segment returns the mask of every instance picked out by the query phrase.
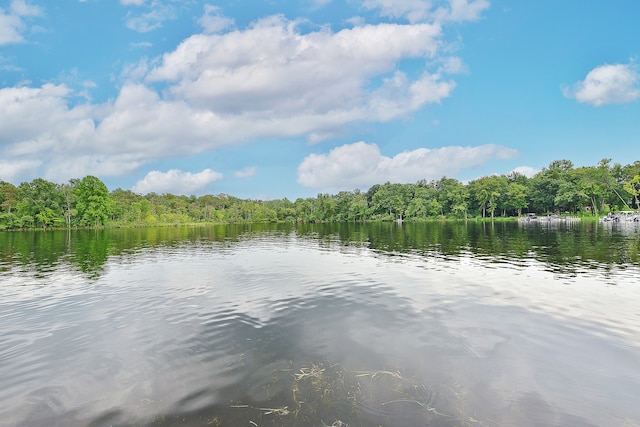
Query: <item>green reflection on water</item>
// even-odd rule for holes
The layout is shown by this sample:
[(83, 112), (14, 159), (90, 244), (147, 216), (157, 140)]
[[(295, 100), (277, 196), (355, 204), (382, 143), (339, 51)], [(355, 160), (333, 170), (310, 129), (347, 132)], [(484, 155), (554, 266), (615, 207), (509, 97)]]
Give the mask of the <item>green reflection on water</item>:
[(206, 242), (234, 243), (267, 233), (275, 233), (312, 239), (326, 245), (353, 245), (364, 246), (384, 254), (399, 254), (408, 253), (417, 255), (455, 257), (466, 253), (494, 261), (535, 259), (548, 264), (552, 269), (570, 273), (578, 267), (609, 269), (613, 267), (622, 268), (640, 265), (640, 231), (639, 227), (613, 228), (597, 223), (583, 223), (559, 226), (553, 228), (540, 226), (524, 227), (516, 223), (460, 222), (444, 222), (410, 223), (255, 224), (251, 225), (224, 225), (191, 227), (11, 232), (0, 232), (0, 272), (18, 268), (44, 274), (61, 263), (70, 265), (91, 277), (99, 277), (109, 256), (123, 256), (150, 248), (164, 248)]

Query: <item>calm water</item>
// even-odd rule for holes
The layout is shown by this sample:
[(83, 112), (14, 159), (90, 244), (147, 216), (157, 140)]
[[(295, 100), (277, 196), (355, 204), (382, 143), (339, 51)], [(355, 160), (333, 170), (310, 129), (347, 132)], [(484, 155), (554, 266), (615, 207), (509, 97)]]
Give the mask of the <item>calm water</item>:
[(522, 227), (516, 224), (430, 224), (263, 226), (20, 233), (0, 233), (0, 426), (14, 426), (498, 426), (640, 426), (640, 230), (633, 226), (582, 224), (569, 227)]

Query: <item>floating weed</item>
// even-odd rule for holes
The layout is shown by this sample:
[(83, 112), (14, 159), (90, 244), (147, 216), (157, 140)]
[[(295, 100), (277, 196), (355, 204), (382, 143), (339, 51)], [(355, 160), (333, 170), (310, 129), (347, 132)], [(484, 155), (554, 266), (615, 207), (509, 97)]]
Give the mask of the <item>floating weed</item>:
[(243, 409), (252, 409), (257, 411), (261, 411), (263, 415), (268, 415), (285, 416), (291, 414), (286, 405), (285, 406), (278, 408), (255, 407), (248, 405), (231, 405), (230, 408)]
[(322, 421), (320, 427), (349, 427), (349, 424), (345, 423), (340, 420), (337, 420), (330, 425), (328, 425)]
[(258, 410), (263, 411), (264, 415), (270, 415), (272, 414), (278, 416), (286, 416), (290, 414), (290, 412), (287, 408), (287, 406), (284, 406), (280, 408), (257, 408)]
[[(438, 389), (442, 396), (430, 387), (398, 371), (386, 370), (347, 371), (336, 364), (312, 363), (295, 369), (278, 369), (273, 375), (273, 382), (280, 384), (280, 393), (270, 401), (279, 403), (273, 406), (234, 405), (230, 408), (248, 411), (244, 422), (258, 427), (269, 426), (360, 427), (367, 425), (386, 426), (401, 425), (484, 426), (483, 422), (465, 413), (462, 400), (463, 394), (451, 388), (443, 387)], [(329, 424), (322, 420), (335, 420)]]
[(300, 368), (299, 372), (294, 375), (296, 381), (300, 381), (309, 378), (314, 378), (319, 380), (322, 379), (324, 372), (324, 368), (320, 365), (313, 364), (309, 367)]
[(354, 374), (357, 377), (366, 377), (375, 378), (381, 376), (388, 376), (399, 379), (403, 379), (400, 373), (396, 371), (395, 372), (389, 371), (380, 370), (376, 370), (374, 371), (355, 371)]
[(292, 387), (292, 397), (295, 404), (295, 418), (312, 424), (314, 420), (327, 418), (338, 413), (354, 416), (356, 407), (355, 403), (357, 398), (357, 382), (345, 377), (345, 372), (334, 365), (325, 367), (324, 364), (311, 364), (310, 366), (301, 368), (294, 376), (294, 381)]

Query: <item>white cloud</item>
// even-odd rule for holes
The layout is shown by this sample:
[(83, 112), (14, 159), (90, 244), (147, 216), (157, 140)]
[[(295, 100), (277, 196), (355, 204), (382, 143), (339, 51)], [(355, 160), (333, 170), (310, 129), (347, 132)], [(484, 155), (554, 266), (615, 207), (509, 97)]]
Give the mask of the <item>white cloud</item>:
[(116, 100), (102, 104), (87, 104), (70, 107), (67, 98), (74, 94), (67, 86), (46, 84), (39, 88), (20, 87), (0, 89), (0, 155), (4, 161), (29, 164), (33, 167), (29, 176), (38, 176), (61, 182), (67, 179), (92, 174), (102, 176), (117, 176), (132, 172), (152, 159), (190, 155), (253, 136), (259, 136), (263, 128), (248, 128), (244, 118), (223, 118), (210, 111), (193, 109), (184, 103), (163, 101), (157, 93), (142, 85), (125, 84)]
[(149, 59), (146, 57), (142, 57), (138, 62), (134, 63), (127, 64), (124, 66), (120, 76), (120, 80), (127, 83), (132, 82), (134, 83), (143, 80), (149, 71), (150, 63)]
[[(46, 84), (40, 87), (0, 88), (0, 155), (4, 162), (15, 162), (32, 167), (31, 174), (60, 182), (85, 175), (116, 176), (132, 172), (154, 159), (188, 156), (253, 139), (307, 137), (310, 142), (317, 142), (345, 132), (350, 124), (387, 121), (407, 117), (428, 103), (437, 103), (450, 95), (455, 86), (442, 69), (426, 70), (412, 78), (398, 65), (405, 59), (422, 59), (436, 67), (447, 62), (440, 57), (442, 32), (438, 25), (424, 24), (407, 25), (393, 24), (366, 25), (336, 32), (326, 29), (301, 34), (296, 23), (277, 16), (260, 20), (244, 30), (237, 29), (221, 34), (200, 34), (189, 37), (174, 50), (157, 59), (144, 59), (123, 71), (124, 81), (116, 98), (100, 104), (77, 103), (86, 92), (74, 92), (66, 85)], [(449, 72), (457, 68), (454, 59), (449, 62)], [(162, 93), (151, 87), (164, 87)]]
[(0, 46), (5, 44), (18, 43), (24, 41), (21, 33), (24, 27), (22, 20), (18, 16), (12, 15), (8, 15), (0, 8)]
[(35, 160), (28, 160), (26, 161), (12, 161), (10, 162), (0, 161), (0, 181), (17, 182), (22, 181), (23, 176), (29, 176), (31, 171), (37, 168), (42, 162)]
[(36, 6), (30, 5), (23, 0), (14, 0), (10, 5), (10, 9), (8, 13), (0, 7), (0, 46), (7, 44), (19, 43), (24, 42), (24, 38), (22, 34), (27, 27), (23, 18), (26, 17), (40, 16), (42, 13), (42, 9)]
[(362, 26), (366, 24), (366, 20), (363, 17), (359, 16), (355, 16), (350, 18), (345, 21), (353, 26)]
[(575, 84), (573, 88), (563, 88), (563, 93), (565, 97), (574, 98), (579, 102), (586, 103), (596, 106), (611, 104), (627, 103), (632, 102), (640, 98), (640, 87), (638, 84), (640, 80), (640, 75), (636, 66), (632, 64), (616, 64), (612, 65), (606, 64), (597, 67), (590, 71), (584, 80)]
[(381, 154), (377, 145), (357, 142), (332, 149), (328, 154), (312, 154), (305, 158), (298, 168), (298, 183), (304, 186), (330, 191), (360, 188), (367, 188), (372, 185), (389, 181), (402, 183), (415, 182), (421, 179), (438, 179), (444, 176), (455, 176), (463, 169), (479, 166), (493, 159), (507, 159), (515, 157), (518, 153), (516, 150), (492, 144), (473, 147), (453, 146), (433, 149), (421, 148), (411, 151), (399, 153), (392, 157), (388, 157)]
[(418, 22), (426, 20), (430, 16), (430, 12), (432, 7), (432, 2), (423, 0), (363, 0), (363, 6), (368, 9), (378, 9), (382, 16), (393, 18), (406, 18), (411, 22)]
[[(138, 14), (133, 12), (128, 13), (125, 19), (125, 24), (128, 28), (137, 32), (144, 33), (155, 30), (161, 27), (165, 21), (175, 19), (178, 17), (174, 7), (169, 4), (165, 4), (157, 0), (155, 0), (147, 7), (148, 11), (143, 13)], [(129, 4), (133, 4), (142, 6), (145, 2), (138, 2), (134, 0), (126, 0)]]
[(366, 8), (372, 10), (378, 10), (381, 15), (389, 18), (398, 19), (403, 18), (412, 23), (421, 22), (452, 22), (471, 21), (479, 19), (482, 12), (490, 6), (489, 0), (448, 0), (444, 1), (428, 0), (364, 0), (362, 5)]
[(65, 98), (70, 93), (70, 89), (63, 85), (44, 84), (41, 88), (16, 87), (0, 89), (0, 145), (13, 145), (14, 149), (57, 132), (64, 132), (73, 128), (83, 117), (82, 108), (68, 109)]
[(509, 173), (514, 173), (514, 172), (525, 176), (529, 178), (533, 178), (536, 174), (540, 172), (540, 170), (529, 166), (520, 166), (515, 168)]
[(24, 71), (24, 69), (15, 65), (8, 63), (10, 62), (1, 56), (0, 57), (0, 70), (4, 71), (15, 72)]
[(450, 0), (448, 9), (445, 6), (442, 19), (444, 20), (456, 22), (467, 21), (474, 21), (479, 19), (482, 12), (490, 6), (489, 0)]
[(255, 167), (246, 167), (242, 169), (234, 172), (234, 176), (240, 178), (247, 178), (253, 176), (257, 173), (257, 168)]
[(234, 25), (234, 20), (229, 18), (222, 15), (219, 7), (210, 5), (205, 5), (205, 12), (203, 16), (197, 21), (203, 28), (205, 33), (212, 34), (218, 33)]
[(154, 192), (161, 194), (166, 193), (177, 195), (201, 194), (205, 192), (208, 185), (221, 179), (223, 175), (210, 169), (206, 169), (198, 173), (194, 173), (186, 172), (175, 169), (171, 169), (165, 173), (158, 171), (151, 171), (142, 179), (133, 186), (132, 191), (143, 194)]
[[(397, 68), (398, 61), (408, 58), (432, 58), (437, 54), (440, 44), (441, 31), (437, 25), (422, 24), (410, 25), (386, 24), (370, 25), (334, 32), (326, 30), (303, 34), (297, 31), (297, 23), (275, 16), (260, 20), (244, 31), (237, 30), (221, 35), (200, 34), (188, 38), (174, 51), (164, 55), (160, 64), (149, 72), (147, 82), (165, 82), (170, 84), (168, 91), (172, 98), (226, 116), (243, 117), (249, 126), (263, 133), (275, 135), (296, 135), (312, 133), (329, 135), (348, 122), (389, 120), (409, 114), (427, 103), (438, 102), (449, 95), (455, 84), (443, 78), (441, 74), (426, 72), (415, 80), (409, 80)], [(365, 90), (373, 80), (383, 77), (386, 83), (372, 91)]]
[(30, 5), (23, 0), (13, 0), (10, 7), (12, 13), (18, 16), (39, 16), (42, 14), (42, 10), (39, 6)]
[(133, 5), (140, 6), (144, 4), (145, 2), (145, 0), (120, 0), (120, 3), (124, 5)]
[(439, 70), (440, 72), (448, 74), (456, 74), (467, 73), (468, 69), (460, 57), (447, 57), (441, 59), (441, 64)]
[[(156, 93), (142, 86), (126, 85), (114, 102), (96, 105), (86, 104), (69, 108), (67, 98), (73, 93), (66, 86), (46, 84), (39, 88), (20, 87), (0, 89), (0, 144), (2, 159), (16, 162), (44, 160), (39, 169), (31, 171), (32, 175), (60, 181), (90, 173), (103, 176), (121, 175), (135, 170), (148, 161), (155, 158), (190, 154), (190, 144), (182, 145), (183, 140), (195, 141), (196, 152), (210, 140), (213, 133), (228, 130), (212, 119), (210, 114), (195, 112), (183, 104), (162, 102)], [(214, 140), (220, 144), (219, 136)]]

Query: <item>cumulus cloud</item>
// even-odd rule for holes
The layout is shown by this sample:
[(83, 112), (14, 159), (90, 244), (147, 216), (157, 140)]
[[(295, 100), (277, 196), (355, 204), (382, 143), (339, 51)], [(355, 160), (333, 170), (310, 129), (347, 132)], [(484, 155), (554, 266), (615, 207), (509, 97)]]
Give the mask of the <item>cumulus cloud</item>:
[[(149, 160), (180, 155), (188, 155), (216, 144), (210, 144), (212, 136), (219, 132), (233, 133), (229, 126), (216, 120), (211, 113), (194, 111), (182, 103), (163, 102), (156, 93), (141, 85), (125, 85), (115, 101), (99, 105), (81, 104), (71, 108), (67, 99), (73, 92), (64, 85), (46, 84), (39, 88), (20, 87), (0, 89), (0, 146), (2, 158), (14, 162), (25, 162), (33, 167), (29, 175), (60, 181), (90, 173), (102, 176), (116, 176), (134, 171)], [(218, 133), (214, 139), (219, 145), (222, 138)], [(187, 139), (195, 145), (182, 144)], [(33, 160), (45, 160), (38, 163)]]
[(10, 182), (16, 182), (21, 181), (23, 176), (28, 175), (28, 173), (39, 166), (42, 162), (35, 160), (31, 160), (27, 161), (12, 161), (10, 162), (0, 161), (0, 180)]
[(310, 154), (297, 168), (298, 183), (304, 186), (329, 191), (368, 187), (374, 184), (388, 181), (402, 183), (415, 182), (421, 179), (438, 179), (444, 176), (454, 176), (464, 169), (479, 166), (493, 159), (509, 159), (519, 155), (516, 150), (493, 144), (472, 147), (452, 146), (432, 149), (422, 148), (397, 154), (392, 157), (382, 155), (377, 145), (357, 142), (332, 149), (328, 154)]
[[(109, 176), (118, 175), (133, 171), (143, 163), (138, 152), (117, 147), (123, 142), (112, 141), (110, 136), (102, 134), (96, 127), (96, 121), (105, 114), (101, 107), (88, 104), (80, 104), (70, 108), (67, 98), (73, 91), (64, 85), (46, 84), (38, 88), (22, 87), (0, 89), (0, 157), (12, 164), (21, 165), (19, 170), (12, 172), (14, 181), (42, 177), (58, 182), (63, 182), (70, 178), (91, 174)], [(7, 176), (8, 168), (2, 167), (0, 174)]]
[(197, 22), (203, 27), (205, 33), (211, 34), (220, 32), (230, 27), (234, 24), (234, 20), (227, 17), (223, 16), (219, 7), (210, 5), (205, 5), (205, 12), (203, 16)]
[(147, 194), (153, 192), (161, 194), (166, 193), (178, 195), (203, 194), (206, 190), (208, 185), (221, 179), (223, 175), (208, 168), (198, 173), (194, 173), (173, 169), (166, 172), (154, 171), (149, 172), (143, 179), (139, 181), (133, 186), (132, 191), (143, 194)]
[(9, 146), (12, 152), (19, 152), (35, 142), (51, 138), (53, 143), (59, 138), (64, 138), (71, 135), (81, 123), (85, 116), (85, 112), (82, 107), (68, 108), (65, 97), (72, 91), (64, 85), (45, 84), (39, 88), (19, 87), (0, 89), (0, 146)]
[[(145, 81), (151, 83), (164, 82), (169, 84), (168, 92), (173, 100), (182, 100), (195, 107), (214, 111), (225, 116), (244, 117), (251, 127), (262, 127), (267, 134), (278, 135), (322, 134), (329, 136), (344, 124), (359, 121), (385, 121), (406, 115), (429, 103), (437, 102), (449, 96), (456, 84), (439, 73), (425, 72), (414, 80), (410, 80), (397, 67), (400, 61), (407, 58), (430, 58), (435, 56), (440, 46), (441, 31), (438, 25), (422, 24), (410, 25), (388, 24), (370, 25), (334, 32), (327, 29), (301, 35), (295, 21), (288, 21), (279, 15), (257, 21), (247, 30), (236, 30), (220, 35), (199, 34), (188, 38), (174, 51), (164, 55), (160, 64), (149, 72)], [(375, 78), (385, 81), (379, 88), (367, 90)]]
[[(100, 104), (77, 102), (82, 93), (73, 92), (68, 86), (48, 84), (37, 87), (0, 88), (0, 155), (4, 161), (26, 165), (19, 173), (60, 181), (83, 175), (116, 176), (132, 172), (154, 159), (189, 156), (227, 145), (254, 139), (305, 137), (312, 143), (343, 133), (350, 124), (388, 121), (409, 116), (425, 105), (439, 102), (451, 95), (456, 83), (447, 76), (461, 68), (457, 59), (446, 60), (442, 53), (442, 30), (439, 25), (426, 23), (365, 25), (335, 32), (327, 28), (310, 32), (300, 31), (298, 22), (274, 16), (257, 21), (245, 29), (234, 29), (222, 34), (201, 33), (187, 38), (175, 49), (159, 58), (141, 61), (125, 71), (126, 78), (115, 98)], [(405, 59), (422, 59), (436, 67), (411, 76), (400, 68)], [(221, 16), (216, 8), (204, 10), (206, 16)]]
[(441, 64), (439, 70), (444, 73), (451, 74), (456, 74), (467, 73), (468, 69), (460, 57), (446, 57), (441, 60)]
[(606, 64), (597, 67), (590, 71), (584, 80), (577, 83), (571, 88), (563, 88), (563, 93), (565, 97), (574, 98), (579, 102), (599, 106), (610, 104), (628, 103), (637, 100), (640, 96), (640, 85), (639, 87), (640, 76), (637, 66), (630, 64)]
[(24, 40), (21, 33), (24, 27), (24, 24), (18, 16), (6, 14), (4, 10), (0, 9), (0, 46), (5, 44), (18, 43)]
[(0, 9), (0, 46), (7, 44), (19, 43), (24, 42), (24, 38), (22, 34), (27, 27), (24, 20), (25, 17), (30, 17), (42, 15), (42, 9), (36, 6), (28, 4), (23, 0), (15, 0), (12, 1), (8, 12), (1, 8)]
[(529, 178), (533, 178), (536, 174), (540, 172), (540, 170), (529, 166), (520, 166), (515, 168), (509, 173), (517, 173), (525, 176)]

